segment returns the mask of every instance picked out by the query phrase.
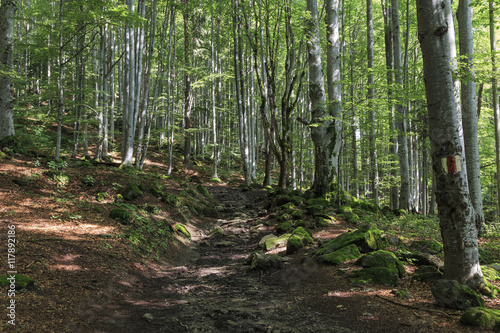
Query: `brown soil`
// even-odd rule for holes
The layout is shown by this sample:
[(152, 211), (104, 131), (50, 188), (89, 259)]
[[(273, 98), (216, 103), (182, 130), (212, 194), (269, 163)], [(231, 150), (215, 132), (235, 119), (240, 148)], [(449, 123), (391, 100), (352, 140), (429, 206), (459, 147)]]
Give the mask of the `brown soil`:
[[(249, 270), (246, 260), (264, 234), (272, 232), (264, 223), (270, 217), (263, 208), (266, 198), (264, 190), (243, 191), (232, 184), (209, 184), (207, 178), (191, 169), (179, 170), (175, 178), (188, 179), (193, 175), (199, 177), (224, 209), (218, 218), (192, 218), (188, 227), (193, 237), (189, 242), (179, 236), (171, 245), (170, 250), (157, 260), (138, 255), (124, 239), (116, 237), (123, 229), (122, 225), (108, 217), (112, 199), (116, 194), (113, 184), (124, 184), (124, 172), (112, 167), (81, 168), (71, 167), (67, 169), (72, 181), (62, 189), (41, 172), (47, 168), (34, 167), (32, 161), (20, 157), (0, 163), (0, 234), (3, 264), (7, 261), (6, 241), (9, 226), (16, 225), (16, 271), (37, 280), (35, 287), (16, 295), (16, 327), (8, 325), (5, 314), (1, 316), (0, 331), (42, 332), (450, 332), (474, 332), (478, 330), (459, 323), (462, 312), (439, 308), (434, 304), (429, 285), (412, 281), (411, 276), (414, 267), (407, 266), (408, 276), (402, 280), (398, 289), (407, 289), (414, 297), (406, 300), (395, 297), (388, 288), (377, 285), (353, 286), (346, 278), (346, 273), (356, 267), (351, 263), (334, 267), (319, 264), (305, 253), (316, 250), (311, 248), (292, 256), (292, 263), (279, 270), (263, 272)], [(156, 205), (171, 222), (187, 223), (176, 211), (149, 193), (134, 203)], [(316, 231), (322, 238), (333, 237), (346, 230), (348, 225), (341, 223)], [(166, 178), (163, 182), (173, 194), (180, 191), (179, 182)], [(81, 181), (86, 174), (92, 175), (98, 185), (86, 187)], [(160, 174), (165, 172), (163, 165), (148, 164), (148, 171)], [(100, 203), (95, 200), (96, 192), (105, 190), (110, 198)], [(498, 300), (486, 298), (487, 307), (500, 308)], [(0, 302), (4, 308), (9, 304), (9, 297), (2, 291)], [(224, 230), (224, 234), (209, 234), (217, 225)]]

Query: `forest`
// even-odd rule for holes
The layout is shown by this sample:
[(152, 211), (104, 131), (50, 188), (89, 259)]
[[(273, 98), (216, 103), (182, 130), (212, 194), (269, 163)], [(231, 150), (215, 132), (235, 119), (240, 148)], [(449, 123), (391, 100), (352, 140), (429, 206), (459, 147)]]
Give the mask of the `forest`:
[[(124, 181), (143, 183), (140, 193), (149, 191), (179, 213), (186, 224), (193, 224), (190, 214), (217, 217), (216, 199), (224, 201), (221, 187), (238, 183), (245, 193), (242, 203), (260, 202), (276, 215), (289, 246), (295, 232), (285, 233), (283, 222), (299, 230), (293, 210), (301, 207), (316, 221), (333, 215), (315, 211), (317, 205), (324, 205), (352, 224), (374, 221), (380, 229), (392, 227), (403, 239), (408, 223), (431, 226), (432, 231), (413, 230), (417, 238), (433, 238), (443, 245), (441, 275), (490, 297), (500, 289), (486, 279), (489, 269), (481, 265), (500, 262), (498, 245), (500, 209), (500, 117), (496, 42), (499, 37), (499, 0), (363, 0), (242, 0), (220, 1), (184, 0), (58, 0), (0, 0), (0, 163), (5, 177), (18, 177), (21, 172), (10, 163), (19, 158), (44, 172), (11, 180), (19, 186), (31, 186), (47, 176), (58, 188), (74, 186), (66, 177), (70, 166), (90, 168), (70, 172), (95, 187), (102, 180), (91, 201), (109, 203), (106, 212), (116, 206), (136, 214), (127, 198), (123, 204), (120, 191), (130, 192)], [(191, 233), (184, 227), (174, 223), (168, 233)], [(205, 196), (197, 208), (185, 198), (192, 196)], [(205, 184), (217, 194), (212, 196), (201, 184), (189, 191), (192, 182)], [(136, 235), (131, 244), (148, 243), (149, 239)], [(6, 199), (2, 219), (14, 204)], [(262, 190), (268, 194), (268, 205), (256, 193)], [(188, 216), (179, 199), (191, 210)], [(154, 186), (157, 180), (171, 185)]]

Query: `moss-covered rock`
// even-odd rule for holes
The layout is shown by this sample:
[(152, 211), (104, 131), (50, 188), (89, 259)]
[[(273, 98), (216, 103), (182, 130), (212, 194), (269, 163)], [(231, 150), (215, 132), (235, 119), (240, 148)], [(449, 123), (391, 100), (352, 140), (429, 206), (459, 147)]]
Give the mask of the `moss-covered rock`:
[(413, 297), (411, 293), (406, 290), (398, 290), (396, 289), (391, 292), (391, 293), (395, 295), (396, 297), (404, 299), (412, 299)]
[(288, 239), (291, 235), (291, 233), (287, 233), (280, 236), (270, 235), (264, 236), (259, 243), (259, 249), (261, 249), (267, 251), (273, 250), (278, 248), (282, 248), (286, 247), (286, 246)]
[(443, 252), (443, 245), (440, 243), (436, 241), (432, 240), (419, 240), (412, 242), (412, 244), (408, 247), (413, 251), (417, 251), (423, 253), (427, 253), (435, 255)]
[(291, 222), (282, 222), (276, 226), (276, 231), (278, 234), (282, 234), (287, 233), (292, 231), (293, 227)]
[(134, 184), (129, 184), (124, 190), (123, 194), (123, 198), (128, 201), (130, 201), (142, 196), (143, 194), (142, 190), (140, 189), (138, 185)]
[(110, 213), (110, 217), (114, 219), (118, 220), (123, 224), (128, 224), (131, 222), (132, 218), (130, 211), (126, 209), (117, 207), (119, 208), (114, 208)]
[(4, 287), (7, 286), (9, 290), (10, 289), (20, 290), (25, 289), (30, 289), (34, 288), (34, 286), (35, 280), (27, 276), (20, 274), (15, 274), (13, 275), (0, 275), (0, 287)]
[(436, 268), (436, 267), (428, 265), (423, 265), (416, 269), (413, 278), (415, 280), (423, 282), (433, 282), (443, 278), (443, 273)]
[(468, 308), (464, 313), (461, 318), (461, 322), (468, 325), (489, 329), (493, 329), (500, 330), (500, 310), (496, 309), (490, 309), (483, 307), (474, 307), (472, 308)]
[(398, 274), (397, 270), (391, 269), (384, 267), (371, 267), (369, 268), (364, 268), (359, 270), (353, 271), (348, 280), (355, 284), (379, 284), (387, 286), (398, 286)]
[(314, 222), (315, 226), (320, 227), (324, 227), (328, 226), (334, 222), (336, 220), (329, 219), (331, 218), (326, 218), (323, 216), (317, 216), (314, 218)]
[(449, 280), (443, 279), (435, 282), (431, 289), (433, 295), (438, 305), (443, 307), (460, 310), (464, 310), (473, 307), (484, 307), (485, 303), (484, 299), (480, 295), (470, 288), (461, 284), (454, 280)]
[(313, 238), (311, 236), (307, 231), (307, 230), (302, 227), (297, 227), (292, 233), (287, 242), (287, 251), (286, 249), (287, 254), (291, 254), (294, 253), (305, 246), (314, 242)]
[(152, 186), (149, 191), (156, 197), (158, 198), (162, 198), (164, 195), (164, 194), (160, 187), (156, 186)]
[(488, 281), (495, 281), (500, 280), (500, 274), (495, 268), (490, 266), (491, 265), (482, 265), (481, 268), (483, 275)]
[(247, 260), (247, 264), (249, 264), (251, 270), (263, 270), (263, 271), (271, 269), (278, 269), (282, 267), (282, 263), (286, 260), (277, 254), (266, 254), (261, 251), (256, 251), (251, 253)]
[(397, 258), (394, 253), (388, 251), (380, 250), (375, 252), (369, 253), (358, 260), (356, 264), (360, 265), (365, 268), (378, 267), (383, 267), (397, 271), (399, 277), (403, 277), (406, 273), (406, 271), (403, 265)]
[(209, 198), (211, 197), (211, 193), (209, 192), (207, 188), (202, 185), (198, 185), (197, 184), (196, 189), (198, 192), (199, 193), (205, 197)]
[(295, 195), (291, 197), (291, 201), (295, 206), (299, 206), (303, 204), (302, 203), (306, 200), (302, 197), (297, 195)]
[(352, 232), (348, 232), (340, 235), (336, 238), (322, 245), (320, 249), (315, 254), (322, 255), (327, 254), (354, 243), (359, 248), (360, 252), (365, 253), (378, 250), (385, 248), (385, 243), (382, 238), (380, 230), (373, 226), (367, 225)]
[(292, 214), (290, 214), (286, 212), (283, 212), (278, 215), (277, 220), (279, 222), (284, 222), (291, 221), (293, 219), (291, 215)]
[(169, 204), (177, 208), (181, 207), (182, 206), (182, 202), (178, 197), (173, 194), (169, 193), (168, 193), (164, 195), (161, 200), (164, 202)]
[(191, 235), (190, 233), (184, 225), (180, 224), (176, 224), (174, 229), (184, 236), (189, 239), (191, 239)]
[(442, 260), (438, 257), (434, 255), (427, 253), (422, 253), (414, 251), (415, 252), (405, 251), (399, 251), (395, 253), (399, 259), (403, 261), (406, 261), (411, 264), (418, 266), (428, 265), (429, 266), (433, 266), (440, 270), (443, 268), (443, 264)]
[(96, 194), (96, 199), (98, 202), (102, 202), (109, 196), (108, 193), (100, 191)]
[(290, 197), (287, 195), (283, 194), (281, 195), (277, 195), (275, 198), (276, 206), (281, 206), (291, 202), (292, 201)]
[(297, 210), (293, 211), (292, 215), (292, 219), (297, 220), (299, 220), (303, 218), (304, 216), (304, 211), (300, 210)]
[(359, 259), (362, 255), (359, 250), (357, 246), (352, 244), (323, 256), (322, 257), (324, 261), (330, 264), (339, 265), (353, 259)]

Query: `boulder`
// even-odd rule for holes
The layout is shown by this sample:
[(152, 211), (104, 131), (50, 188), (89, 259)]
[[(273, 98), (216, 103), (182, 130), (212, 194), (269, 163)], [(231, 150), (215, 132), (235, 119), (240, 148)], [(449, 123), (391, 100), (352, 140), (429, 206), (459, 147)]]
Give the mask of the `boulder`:
[(291, 254), (297, 251), (307, 245), (310, 244), (314, 243), (314, 241), (310, 234), (302, 227), (298, 227), (293, 231), (286, 244), (287, 250), (287, 254)]
[(353, 244), (347, 246), (336, 251), (330, 253), (321, 257), (327, 263), (335, 265), (339, 265), (353, 259), (356, 259), (362, 256), (357, 246)]
[(464, 310), (473, 307), (484, 307), (485, 303), (484, 299), (480, 295), (470, 288), (461, 284), (454, 280), (449, 280), (443, 279), (438, 281), (432, 286), (431, 291), (439, 306), (459, 310)]
[(385, 244), (382, 238), (380, 230), (375, 227), (368, 225), (351, 232), (348, 232), (340, 235), (334, 239), (322, 245), (320, 249), (315, 254), (322, 255), (327, 254), (354, 243), (362, 253), (365, 253), (385, 248)]
[(407, 273), (403, 265), (397, 258), (394, 253), (382, 250), (370, 253), (360, 258), (356, 263), (357, 264), (362, 266), (365, 268), (383, 267), (394, 271), (397, 273), (398, 277), (402, 277)]
[(434, 255), (428, 253), (412, 252), (405, 251), (403, 252), (398, 252), (398, 258), (401, 260), (408, 261), (408, 262), (417, 266), (422, 266), (424, 265), (433, 266), (440, 270), (443, 268), (443, 263), (440, 258)]
[(124, 190), (123, 194), (123, 198), (128, 201), (130, 201), (142, 196), (144, 194), (143, 193), (139, 187), (135, 184), (129, 184)]
[(285, 248), (288, 240), (288, 238), (292, 235), (289, 233), (279, 236), (271, 235), (264, 236), (259, 243), (259, 249), (261, 249), (267, 251), (273, 250), (279, 248)]
[(282, 222), (276, 226), (276, 232), (278, 232), (278, 234), (282, 234), (287, 233), (292, 231), (293, 227), (291, 222)]
[(120, 208), (114, 208), (110, 213), (110, 215), (109, 216), (114, 219), (118, 220), (123, 224), (128, 224), (130, 223), (132, 219), (130, 211), (126, 210), (128, 209)]
[(250, 270), (261, 270), (278, 269), (282, 267), (282, 263), (287, 260), (277, 254), (266, 254), (261, 251), (256, 251), (250, 254), (248, 258), (247, 262), (250, 266)]
[(464, 313), (461, 318), (462, 323), (478, 327), (489, 329), (493, 329), (500, 330), (500, 310), (496, 309), (490, 309), (482, 307), (474, 307), (472, 308), (468, 308)]
[(379, 284), (387, 286), (397, 286), (398, 282), (398, 273), (396, 270), (384, 267), (372, 267), (368, 268), (364, 268), (359, 270), (353, 271), (348, 280), (355, 284)]
[(424, 266), (421, 266), (415, 270), (415, 274), (413, 278), (418, 281), (425, 282), (434, 282), (438, 280), (443, 278), (443, 273), (436, 268), (437, 267), (426, 265), (422, 265)]

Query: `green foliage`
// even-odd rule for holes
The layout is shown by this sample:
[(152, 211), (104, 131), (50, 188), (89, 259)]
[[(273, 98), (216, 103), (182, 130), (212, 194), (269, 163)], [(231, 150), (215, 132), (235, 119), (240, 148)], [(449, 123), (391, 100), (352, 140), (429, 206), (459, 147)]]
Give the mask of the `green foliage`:
[(123, 208), (118, 207), (113, 209), (110, 213), (110, 217), (114, 219), (118, 220), (123, 224), (129, 224), (132, 220), (132, 215), (130, 211), (124, 208)]
[(490, 239), (488, 242), (480, 243), (478, 249), (480, 262), (484, 264), (490, 264), (498, 262), (500, 262), (500, 242), (496, 239)]
[(84, 176), (82, 181), (84, 185), (89, 186), (94, 186), (95, 182), (95, 179), (90, 175), (86, 175)]

